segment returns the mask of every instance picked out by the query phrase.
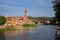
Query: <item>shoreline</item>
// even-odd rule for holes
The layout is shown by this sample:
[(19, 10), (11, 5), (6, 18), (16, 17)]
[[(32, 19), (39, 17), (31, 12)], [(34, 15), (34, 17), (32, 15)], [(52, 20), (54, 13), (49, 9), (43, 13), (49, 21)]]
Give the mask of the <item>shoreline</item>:
[(5, 31), (12, 30), (16, 30), (23, 29), (21, 30), (25, 29), (29, 29), (37, 26), (38, 25), (33, 26), (29, 27), (31, 26), (27, 27), (21, 26), (22, 25), (10, 26), (0, 25), (0, 31)]
[(55, 37), (56, 39), (54, 40), (60, 40), (60, 27), (57, 27), (56, 34), (55, 32)]

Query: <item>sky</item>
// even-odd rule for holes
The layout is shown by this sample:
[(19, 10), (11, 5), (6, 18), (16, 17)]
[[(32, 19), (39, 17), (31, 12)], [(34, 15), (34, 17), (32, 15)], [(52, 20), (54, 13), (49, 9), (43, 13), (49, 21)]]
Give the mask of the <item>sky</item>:
[(52, 0), (0, 0), (0, 15), (6, 16), (8, 13), (8, 16), (24, 16), (24, 12), (26, 7), (28, 11), (28, 16), (39, 17), (47, 16), (48, 17), (54, 17), (54, 13), (53, 9), (52, 5), (53, 7)]

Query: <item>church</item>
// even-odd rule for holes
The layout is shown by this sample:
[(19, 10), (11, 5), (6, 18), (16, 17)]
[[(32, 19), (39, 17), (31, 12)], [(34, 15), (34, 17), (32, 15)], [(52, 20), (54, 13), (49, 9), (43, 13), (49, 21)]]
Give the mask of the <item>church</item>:
[(33, 23), (32, 20), (31, 21), (28, 17), (28, 13), (27, 8), (25, 8), (24, 15), (25, 16), (10, 16), (6, 17), (7, 21), (5, 25), (14, 25), (12, 26), (19, 25), (28, 24), (32, 24)]

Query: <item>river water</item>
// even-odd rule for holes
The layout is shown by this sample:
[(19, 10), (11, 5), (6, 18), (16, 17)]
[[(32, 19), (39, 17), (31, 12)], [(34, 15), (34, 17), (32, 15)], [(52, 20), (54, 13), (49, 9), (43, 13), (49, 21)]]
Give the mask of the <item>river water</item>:
[(0, 40), (55, 40), (55, 35), (57, 28), (57, 26), (53, 25), (40, 25), (36, 27), (21, 29), (19, 30), (14, 30), (2, 32), (0, 32)]

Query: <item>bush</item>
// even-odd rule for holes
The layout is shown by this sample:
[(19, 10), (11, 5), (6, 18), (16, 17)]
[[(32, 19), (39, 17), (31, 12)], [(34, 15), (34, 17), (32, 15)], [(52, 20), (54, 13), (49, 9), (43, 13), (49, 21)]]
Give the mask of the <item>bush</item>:
[(8, 28), (0, 28), (0, 32), (8, 31), (12, 30), (16, 30), (16, 28), (12, 28), (6, 27)]
[(0, 25), (4, 25), (6, 22), (6, 18), (4, 16), (0, 16)]
[(24, 27), (31, 27), (35, 25), (32, 24), (23, 24)]

